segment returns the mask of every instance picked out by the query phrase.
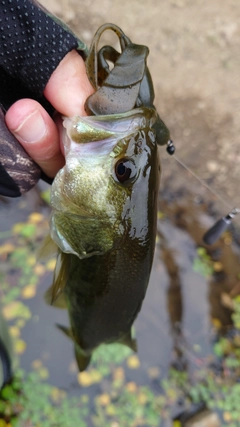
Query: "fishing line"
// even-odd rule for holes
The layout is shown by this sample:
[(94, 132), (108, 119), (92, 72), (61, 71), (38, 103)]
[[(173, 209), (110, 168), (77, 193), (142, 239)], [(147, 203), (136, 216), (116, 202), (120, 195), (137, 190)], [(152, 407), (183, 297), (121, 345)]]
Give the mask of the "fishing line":
[(228, 214), (220, 219), (204, 234), (203, 239), (204, 243), (208, 245), (214, 244), (227, 229), (231, 223), (233, 218), (240, 212), (240, 209), (235, 207), (233, 208), (217, 193), (203, 180), (196, 175), (188, 166), (175, 155), (175, 147), (172, 140), (169, 140), (167, 144), (166, 151), (184, 168), (190, 173), (206, 188), (214, 195), (227, 207), (232, 210)]

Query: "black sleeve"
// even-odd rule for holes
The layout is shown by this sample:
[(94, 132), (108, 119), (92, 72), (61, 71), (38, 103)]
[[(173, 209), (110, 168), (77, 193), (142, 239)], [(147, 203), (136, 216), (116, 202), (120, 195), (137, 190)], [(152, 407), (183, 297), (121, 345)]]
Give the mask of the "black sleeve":
[[(0, 88), (0, 102), (6, 109), (17, 99), (22, 97), (25, 90), (37, 97), (42, 96), (43, 91), (52, 73), (63, 58), (71, 49), (80, 49), (84, 58), (86, 54), (86, 46), (71, 33), (70, 30), (59, 24), (60, 21), (44, 12), (39, 6), (27, 0), (0, 0), (0, 81), (2, 82)], [(9, 101), (9, 91), (12, 82), (15, 91), (11, 90), (11, 95)]]
[[(53, 108), (43, 96), (44, 89), (52, 73), (66, 54), (76, 48), (85, 59), (87, 48), (64, 24), (44, 10), (38, 3), (27, 0), (0, 0), (0, 107), (3, 113), (17, 100), (23, 98), (32, 98), (40, 102), (49, 113), (53, 114)], [(9, 132), (4, 122), (4, 117), (1, 113), (0, 118), (0, 193), (11, 197), (18, 196), (27, 191), (38, 181), (41, 172), (39, 168), (28, 156), (14, 137)]]

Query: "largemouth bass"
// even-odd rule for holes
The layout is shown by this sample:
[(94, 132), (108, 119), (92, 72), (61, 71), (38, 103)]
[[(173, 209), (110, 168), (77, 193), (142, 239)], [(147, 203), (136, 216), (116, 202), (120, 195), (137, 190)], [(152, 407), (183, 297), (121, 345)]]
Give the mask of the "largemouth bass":
[[(58, 247), (58, 256), (53, 285), (47, 295), (51, 303), (67, 306), (70, 322), (70, 328), (60, 327), (74, 342), (77, 362), (81, 371), (87, 367), (92, 353), (100, 344), (117, 342), (125, 344), (136, 351), (136, 343), (131, 334), (131, 327), (141, 307), (149, 281), (155, 245), (157, 214), (157, 205), (160, 177), (160, 165), (157, 145), (166, 143), (169, 138), (168, 130), (160, 119), (153, 105), (154, 94), (149, 72), (146, 66), (146, 58), (148, 51), (146, 47), (132, 44), (117, 26), (110, 26), (119, 35), (122, 51), (121, 55), (108, 45), (100, 51), (101, 66), (95, 64), (96, 40), (109, 25), (99, 29), (96, 35), (86, 64), (90, 79), (97, 92), (87, 100), (87, 108), (92, 116), (67, 118), (63, 121), (64, 131), (63, 140), (66, 160), (66, 164), (55, 177), (52, 187), (51, 203), (53, 210), (51, 220), (51, 238)], [(106, 65), (106, 58), (112, 60), (114, 66), (111, 72)]]

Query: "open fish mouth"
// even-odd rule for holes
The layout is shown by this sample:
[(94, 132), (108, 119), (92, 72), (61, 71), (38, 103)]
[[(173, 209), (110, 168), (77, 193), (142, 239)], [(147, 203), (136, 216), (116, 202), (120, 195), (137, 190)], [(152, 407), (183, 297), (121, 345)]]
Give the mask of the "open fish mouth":
[(91, 149), (92, 155), (98, 155), (103, 156), (109, 153), (118, 141), (125, 138), (134, 133), (139, 129), (147, 128), (152, 128), (158, 119), (156, 111), (152, 108), (141, 107), (124, 113), (118, 114), (94, 116), (89, 116), (83, 117), (77, 116), (70, 118), (65, 117), (63, 121), (63, 141), (65, 156), (67, 157), (72, 155), (74, 156), (78, 154), (82, 156), (90, 151)]

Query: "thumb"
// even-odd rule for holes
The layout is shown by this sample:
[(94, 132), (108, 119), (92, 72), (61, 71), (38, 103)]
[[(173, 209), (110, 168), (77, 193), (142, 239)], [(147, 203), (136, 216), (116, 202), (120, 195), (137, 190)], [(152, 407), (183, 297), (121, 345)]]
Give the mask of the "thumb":
[(44, 95), (58, 112), (67, 116), (80, 115), (84, 116), (86, 113), (84, 107), (85, 101), (94, 91), (88, 79), (86, 72), (85, 64), (81, 56), (74, 50), (66, 55), (52, 74), (44, 90)]

